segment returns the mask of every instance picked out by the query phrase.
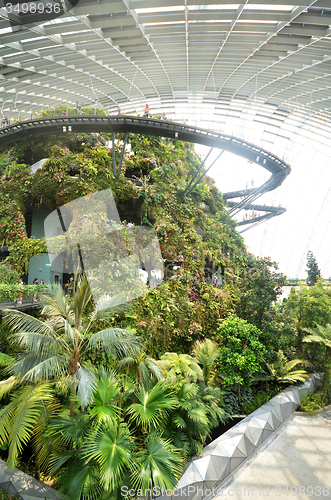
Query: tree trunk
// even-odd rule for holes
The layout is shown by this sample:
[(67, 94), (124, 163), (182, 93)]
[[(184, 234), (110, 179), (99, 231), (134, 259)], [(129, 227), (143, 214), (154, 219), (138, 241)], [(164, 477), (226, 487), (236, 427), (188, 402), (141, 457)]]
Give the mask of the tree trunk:
[(303, 352), (303, 343), (302, 341), (304, 334), (300, 328), (298, 328), (298, 352), (301, 353)]
[(321, 391), (323, 394), (323, 402), (328, 402), (329, 400), (329, 395), (331, 380), (331, 347), (326, 346), (326, 351), (325, 366), (323, 382)]
[(70, 417), (73, 417), (74, 413), (75, 401), (76, 390), (77, 382), (75, 375), (74, 374), (71, 385), (70, 405)]

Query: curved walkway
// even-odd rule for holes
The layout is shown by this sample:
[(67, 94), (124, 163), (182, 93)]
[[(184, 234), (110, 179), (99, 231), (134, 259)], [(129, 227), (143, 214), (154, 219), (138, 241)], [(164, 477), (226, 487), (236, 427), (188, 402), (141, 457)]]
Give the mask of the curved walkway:
[[(252, 204), (261, 194), (275, 189), (280, 186), (291, 170), (290, 166), (278, 157), (263, 149), (242, 139), (214, 131), (170, 121), (126, 115), (111, 116), (103, 115), (74, 115), (32, 119), (16, 123), (0, 129), (0, 148), (18, 140), (29, 139), (36, 135), (48, 135), (68, 133), (90, 133), (95, 132), (126, 133), (124, 144), (126, 143), (128, 133), (133, 133), (165, 137), (204, 145), (221, 150), (220, 157), (224, 150), (228, 151), (243, 157), (269, 171), (273, 174), (266, 182), (259, 187), (231, 192), (223, 194), (225, 200), (241, 197), (241, 201), (229, 203), (230, 211), (232, 215), (244, 209), (250, 209)], [(251, 221), (247, 222), (251, 227), (284, 212), (284, 208), (280, 210), (271, 210), (252, 225)], [(185, 194), (203, 167), (204, 161), (191, 180), (186, 189)], [(113, 172), (118, 176), (121, 169), (121, 163), (116, 173), (115, 157), (113, 153)], [(190, 190), (199, 182), (206, 172), (205, 170)], [(122, 162), (124, 154), (124, 146), (121, 157)], [(263, 211), (262, 206), (257, 206), (259, 210)]]
[(331, 409), (313, 416), (297, 412), (289, 419), (283, 427), (278, 430), (276, 435), (266, 442), (254, 457), (250, 458), (218, 492), (213, 500), (220, 500), (226, 498), (230, 498), (234, 500), (252, 499), (296, 499), (307, 500), (326, 499), (331, 497)]

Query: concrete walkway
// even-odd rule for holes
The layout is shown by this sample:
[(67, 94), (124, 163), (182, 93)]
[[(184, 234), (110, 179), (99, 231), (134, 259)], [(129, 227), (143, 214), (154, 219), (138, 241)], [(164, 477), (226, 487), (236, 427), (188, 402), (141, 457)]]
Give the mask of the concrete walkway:
[(279, 499), (283, 500), (298, 499), (304, 500), (331, 499), (331, 410), (330, 409), (313, 416), (297, 412), (265, 443), (257, 453), (246, 462), (218, 492), (213, 500), (230, 499)]

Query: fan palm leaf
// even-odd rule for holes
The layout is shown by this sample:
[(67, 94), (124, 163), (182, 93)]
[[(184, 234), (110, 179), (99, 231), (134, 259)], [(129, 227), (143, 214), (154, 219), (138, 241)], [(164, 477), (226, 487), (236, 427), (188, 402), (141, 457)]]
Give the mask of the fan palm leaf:
[(78, 413), (70, 417), (68, 411), (64, 411), (51, 421), (49, 428), (49, 434), (53, 440), (59, 438), (64, 445), (70, 448), (74, 448), (79, 449), (84, 438), (87, 434), (90, 428), (90, 421), (89, 416), (85, 413)]
[(136, 453), (135, 460), (131, 462), (132, 474), (132, 482), (135, 489), (142, 490), (143, 496), (146, 490), (150, 490), (153, 496), (153, 489), (156, 487), (167, 489), (174, 489), (177, 483), (179, 477), (182, 471), (183, 463), (183, 459), (180, 453), (174, 447), (171, 442), (163, 439), (157, 435), (153, 434), (147, 438), (146, 448)]
[(82, 450), (82, 456), (87, 464), (92, 460), (96, 461), (100, 468), (100, 476), (103, 487), (107, 490), (112, 490), (121, 484), (121, 480), (125, 474), (130, 462), (130, 453), (132, 448), (129, 430), (125, 424), (121, 424), (119, 428), (113, 425), (109, 426), (99, 426), (87, 439)]
[(93, 418), (98, 422), (115, 421), (121, 413), (121, 409), (116, 404), (120, 390), (119, 383), (112, 374), (106, 374), (105, 372), (104, 376), (99, 378), (97, 386), (92, 403), (90, 407), (89, 411)]
[(100, 481), (100, 471), (96, 463), (92, 461), (87, 464), (83, 461), (79, 452), (75, 451), (63, 452), (63, 461), (66, 465), (66, 473), (61, 475), (60, 474), (59, 492), (63, 492), (69, 500), (100, 500), (103, 496), (104, 489), (103, 488)]
[(131, 405), (128, 411), (132, 418), (137, 421), (140, 426), (144, 429), (149, 430), (153, 428), (155, 429), (159, 427), (162, 421), (168, 413), (178, 405), (173, 393), (170, 392), (169, 388), (160, 382), (159, 381), (151, 390), (147, 390), (144, 386), (139, 386), (136, 396), (138, 402)]

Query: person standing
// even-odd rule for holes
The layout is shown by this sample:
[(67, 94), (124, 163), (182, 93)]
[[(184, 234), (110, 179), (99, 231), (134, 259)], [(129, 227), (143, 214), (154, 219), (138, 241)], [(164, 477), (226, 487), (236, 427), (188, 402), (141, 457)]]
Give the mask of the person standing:
[(149, 117), (150, 108), (149, 108), (148, 104), (146, 104), (144, 110), (144, 115), (145, 117)]
[[(24, 292), (23, 290), (21, 293), (20, 291), (20, 295), (19, 300), (17, 303), (17, 305), (21, 305), (22, 303)], [(24, 282), (22, 278), (20, 278), (19, 285), (24, 285)]]
[[(35, 278), (32, 283), (34, 285), (38, 285), (39, 283), (37, 278)], [(36, 293), (33, 297), (33, 301), (34, 303), (37, 302), (37, 295)]]

